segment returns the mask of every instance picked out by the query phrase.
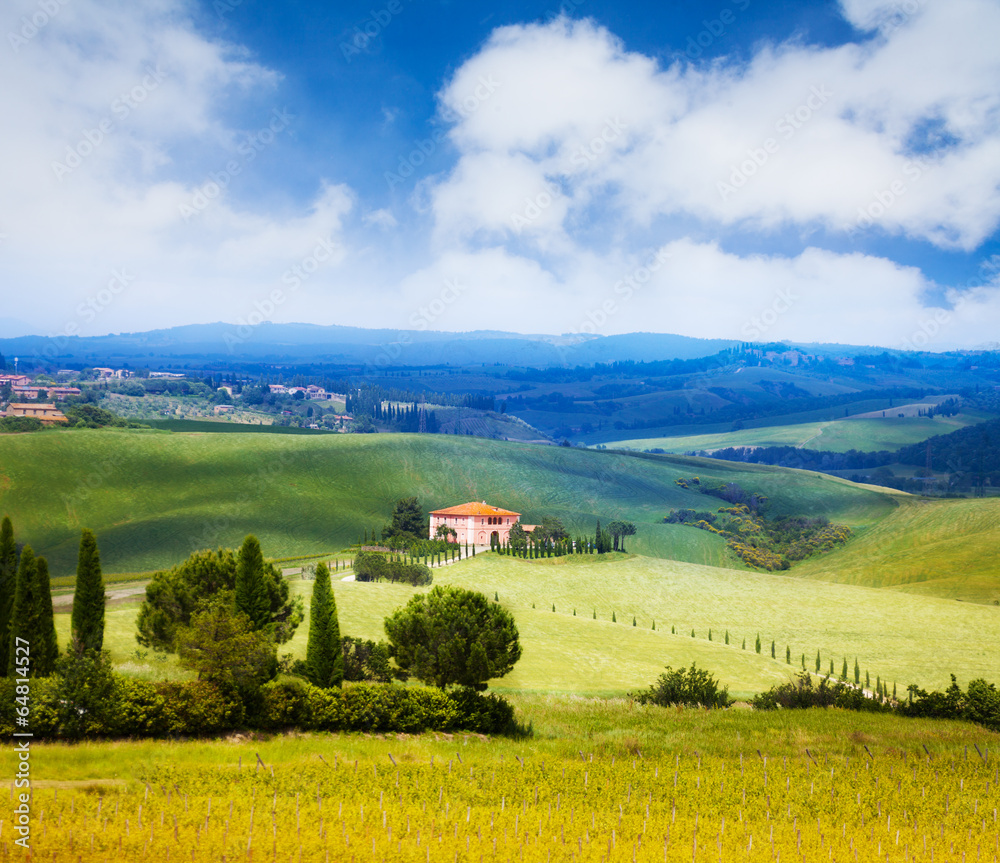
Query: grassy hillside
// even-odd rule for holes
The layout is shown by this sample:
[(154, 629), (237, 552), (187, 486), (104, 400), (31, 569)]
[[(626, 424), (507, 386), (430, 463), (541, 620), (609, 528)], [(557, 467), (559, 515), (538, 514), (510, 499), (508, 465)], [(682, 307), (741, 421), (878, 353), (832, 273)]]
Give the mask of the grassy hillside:
[(792, 572), (800, 577), (887, 588), (907, 593), (991, 603), (1000, 600), (1000, 500), (995, 498), (943, 500), (926, 500), (900, 497), (902, 505), (884, 519), (868, 528), (846, 545), (828, 554), (804, 562)]
[(98, 534), (103, 562), (108, 572), (134, 572), (174, 565), (196, 548), (237, 545), (249, 531), (258, 534), (269, 557), (324, 552), (355, 541), (363, 531), (383, 526), (396, 499), (415, 494), (427, 509), (484, 498), (521, 512), (528, 523), (547, 515), (562, 517), (572, 532), (592, 532), (596, 519), (627, 518), (639, 524), (639, 534), (630, 543), (630, 551), (718, 566), (733, 561), (720, 537), (661, 522), (666, 511), (675, 507), (705, 507), (705, 497), (674, 485), (677, 477), (698, 474), (706, 478), (735, 481), (770, 495), (778, 512), (821, 514), (856, 527), (876, 522), (896, 506), (893, 497), (837, 479), (801, 471), (685, 458), (618, 454), (453, 436), (203, 434), (109, 429), (6, 435), (0, 440), (0, 511), (11, 515), (19, 538), (49, 557), (54, 578), (74, 571), (80, 527), (87, 526)]
[[(524, 655), (511, 674), (493, 683), (493, 688), (508, 691), (607, 695), (645, 688), (669, 664), (676, 668), (693, 662), (712, 671), (736, 696), (746, 696), (787, 680), (801, 668), (801, 654), (812, 671), (818, 649), (826, 672), (832, 657), (838, 674), (846, 655), (851, 671), (856, 656), (864, 670), (904, 686), (913, 681), (924, 687), (946, 688), (952, 671), (964, 681), (980, 675), (995, 681), (997, 670), (994, 646), (1000, 637), (1000, 608), (929, 597), (626, 555), (569, 557), (529, 561), (487, 554), (435, 572), (435, 583), (457, 585), (495, 596), (514, 614), (521, 636)], [(382, 620), (411, 597), (416, 589), (401, 585), (334, 582), (342, 632), (374, 639), (384, 639)], [(109, 610), (106, 643), (118, 667), (130, 673), (154, 677), (179, 675), (173, 656), (163, 663), (152, 653), (137, 659), (134, 638), (137, 603)], [(305, 658), (308, 618), (282, 652)], [(312, 582), (295, 579), (290, 584), (308, 603)], [(57, 621), (61, 644), (68, 638), (69, 614), (58, 614)], [(761, 656), (753, 651), (757, 632), (764, 642)], [(792, 665), (785, 664), (785, 645), (792, 649)], [(776, 641), (776, 659), (770, 658), (770, 641)], [(723, 643), (728, 628), (731, 645)]]
[(641, 450), (661, 449), (669, 453), (680, 453), (692, 451), (711, 451), (728, 447), (751, 446), (793, 446), (829, 452), (894, 450), (982, 422), (986, 415), (977, 413), (960, 413), (952, 417), (922, 417), (850, 418), (828, 421), (745, 429), (723, 433), (629, 439), (606, 444), (610, 447)]

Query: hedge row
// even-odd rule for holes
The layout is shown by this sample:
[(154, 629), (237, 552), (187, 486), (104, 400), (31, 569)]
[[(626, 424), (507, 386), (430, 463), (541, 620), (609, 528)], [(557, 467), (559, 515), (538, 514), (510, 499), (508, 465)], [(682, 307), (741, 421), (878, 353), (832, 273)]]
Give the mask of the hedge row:
[(462, 689), (446, 692), (433, 688), (361, 683), (338, 689), (322, 689), (298, 680), (270, 682), (244, 701), (204, 681), (174, 682), (150, 682), (116, 675), (110, 697), (84, 713), (59, 698), (59, 678), (31, 679), (28, 727), (15, 728), (15, 680), (0, 678), (0, 736), (9, 737), (15, 730), (29, 730), (38, 738), (209, 736), (238, 729), (277, 730), (288, 728), (330, 731), (407, 732), (464, 730), (489, 734), (518, 734), (512, 706), (499, 696)]

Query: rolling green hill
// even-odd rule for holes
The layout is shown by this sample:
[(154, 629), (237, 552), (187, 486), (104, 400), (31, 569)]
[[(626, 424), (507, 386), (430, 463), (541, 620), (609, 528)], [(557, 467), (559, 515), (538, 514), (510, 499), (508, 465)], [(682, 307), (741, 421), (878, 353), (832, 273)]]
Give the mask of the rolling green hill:
[[(495, 596), (515, 615), (524, 655), (510, 675), (491, 684), (491, 689), (589, 695), (619, 694), (648, 686), (668, 664), (676, 668), (696, 663), (716, 675), (734, 696), (745, 697), (785, 681), (800, 670), (802, 653), (811, 671), (819, 649), (824, 673), (832, 657), (838, 674), (845, 656), (851, 670), (856, 656), (863, 672), (905, 685), (915, 682), (926, 688), (945, 688), (953, 671), (964, 681), (980, 675), (993, 681), (997, 673), (994, 646), (1000, 635), (1000, 610), (993, 607), (861, 587), (627, 555), (587, 556), (526, 560), (487, 554), (435, 571), (435, 583), (461, 586)], [(333, 581), (342, 633), (384, 640), (383, 619), (419, 590), (403, 585)], [(117, 666), (128, 673), (154, 677), (183, 675), (172, 657), (163, 663), (147, 655), (137, 659), (134, 637), (138, 601), (109, 610), (106, 643)], [(280, 653), (305, 658), (308, 618)], [(69, 637), (69, 614), (57, 614), (60, 644)], [(293, 579), (290, 586), (308, 602), (312, 582)], [(760, 632), (763, 653), (755, 654), (754, 640)], [(792, 664), (785, 663), (786, 644), (792, 650)], [(776, 641), (776, 659), (770, 657), (770, 641)]]
[(983, 421), (987, 416), (977, 411), (953, 416), (918, 417), (854, 418), (744, 429), (722, 433), (631, 439), (607, 443), (608, 448), (642, 450), (661, 449), (668, 453), (681, 453), (693, 451), (711, 451), (729, 447), (752, 446), (793, 446), (830, 452), (894, 450), (924, 441), (933, 436), (949, 433)]
[(320, 435), (207, 434), (105, 429), (2, 436), (0, 440), (0, 511), (11, 514), (19, 538), (50, 558), (54, 578), (74, 570), (79, 530), (86, 525), (98, 534), (104, 565), (109, 572), (136, 572), (173, 565), (198, 548), (238, 544), (247, 533), (256, 532), (269, 556), (326, 552), (356, 541), (364, 530), (383, 526), (396, 499), (415, 494), (427, 509), (484, 498), (521, 512), (529, 524), (548, 514), (563, 518), (572, 533), (592, 532), (597, 518), (627, 518), (639, 524), (639, 535), (628, 545), (631, 551), (715, 566), (733, 561), (720, 537), (661, 522), (669, 508), (705, 507), (704, 497), (674, 485), (676, 477), (695, 475), (741, 483), (771, 496), (777, 512), (821, 514), (856, 527), (876, 522), (897, 506), (893, 497), (845, 481), (806, 472), (697, 459), (620, 454), (441, 435)]

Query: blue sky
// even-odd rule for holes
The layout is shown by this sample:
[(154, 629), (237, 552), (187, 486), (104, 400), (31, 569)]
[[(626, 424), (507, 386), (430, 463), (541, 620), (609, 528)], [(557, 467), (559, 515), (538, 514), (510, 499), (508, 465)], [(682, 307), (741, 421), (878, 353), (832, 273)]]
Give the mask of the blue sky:
[(935, 349), (983, 346), (1000, 339), (1000, 56), (1000, 5), (994, 0), (916, 0), (783, 3), (746, 0), (616, 5), (595, 0), (505, 4), (501, 7), (417, 0), (341, 3), (186, 0), (14, 0), (0, 12), (5, 133), (0, 140), (0, 278), (13, 302), (0, 313), (0, 334), (88, 335), (221, 320), (243, 325), (264, 320), (451, 330), (488, 329), (593, 335), (649, 330), (707, 337), (852, 343)]

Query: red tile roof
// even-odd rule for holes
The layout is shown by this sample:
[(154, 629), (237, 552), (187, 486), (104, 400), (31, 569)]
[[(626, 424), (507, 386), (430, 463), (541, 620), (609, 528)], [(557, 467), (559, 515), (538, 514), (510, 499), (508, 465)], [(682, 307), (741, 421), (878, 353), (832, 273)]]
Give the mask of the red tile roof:
[(465, 504), (437, 510), (431, 512), (432, 515), (467, 516), (519, 516), (519, 513), (478, 502), (470, 502)]

